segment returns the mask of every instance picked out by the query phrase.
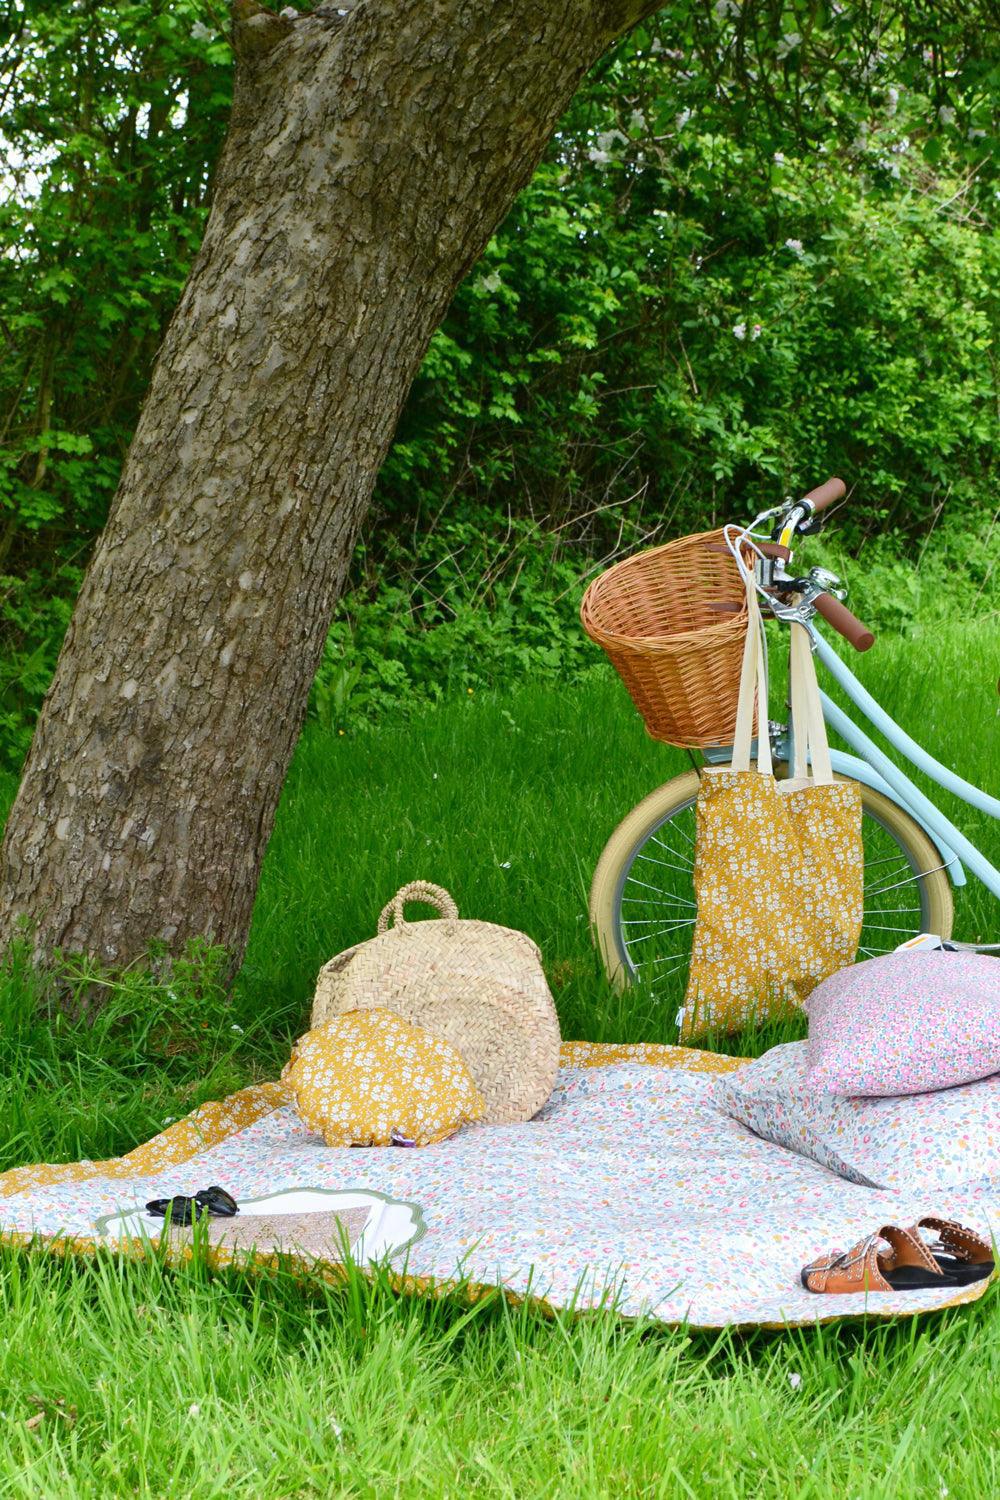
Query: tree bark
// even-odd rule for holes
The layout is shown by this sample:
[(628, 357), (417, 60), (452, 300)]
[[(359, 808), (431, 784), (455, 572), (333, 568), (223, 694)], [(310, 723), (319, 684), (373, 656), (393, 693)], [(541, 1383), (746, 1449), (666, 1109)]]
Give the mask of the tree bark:
[(292, 19), (234, 0), (237, 86), (206, 236), (164, 341), (107, 526), (94, 553), (42, 713), (0, 854), (0, 942), (28, 918), (41, 960), (59, 947), (117, 966), (142, 958), (152, 940), (175, 952), (194, 936), (225, 946), (235, 967), (243, 953), (262, 859), (332, 613), (376, 477), (413, 376), (456, 287), (530, 175), (582, 74), (621, 33), (656, 6), (642, 0), (343, 0)]

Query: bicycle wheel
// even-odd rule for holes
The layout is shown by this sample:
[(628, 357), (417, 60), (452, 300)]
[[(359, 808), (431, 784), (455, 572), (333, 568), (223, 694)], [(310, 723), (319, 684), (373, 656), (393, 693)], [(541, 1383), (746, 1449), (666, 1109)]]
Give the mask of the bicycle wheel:
[[(639, 982), (668, 1003), (681, 1003), (686, 989), (696, 910), (693, 882), (695, 810), (700, 775), (692, 770), (661, 786), (639, 803), (618, 826), (602, 853), (590, 887), (590, 917), (608, 977), (620, 988)], [(889, 951), (923, 930), (950, 937), (954, 912), (950, 882), (934, 845), (912, 817), (884, 795), (862, 784), (862, 828), (865, 858), (865, 911), (858, 956), (867, 959)]]

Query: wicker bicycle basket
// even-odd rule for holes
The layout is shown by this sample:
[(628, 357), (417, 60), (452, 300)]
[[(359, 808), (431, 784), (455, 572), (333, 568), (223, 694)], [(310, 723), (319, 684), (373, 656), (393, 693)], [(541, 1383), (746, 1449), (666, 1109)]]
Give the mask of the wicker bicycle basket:
[(721, 529), (682, 538), (624, 559), (593, 580), (580, 604), (584, 631), (607, 652), (653, 738), (681, 748), (731, 744), (735, 727), (741, 663), (747, 627), (745, 591), (736, 563), (726, 547)]

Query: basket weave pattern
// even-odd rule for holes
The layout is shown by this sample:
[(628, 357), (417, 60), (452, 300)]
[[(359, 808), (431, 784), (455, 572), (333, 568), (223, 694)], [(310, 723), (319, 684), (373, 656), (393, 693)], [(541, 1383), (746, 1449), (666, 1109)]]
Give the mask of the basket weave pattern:
[(735, 562), (726, 547), (721, 529), (682, 538), (624, 559), (592, 581), (581, 603), (581, 620), (586, 633), (607, 652), (653, 738), (684, 748), (731, 744), (734, 735), (742, 656), (747, 627), (745, 589)]
[[(319, 973), (312, 1014), (313, 1027), (348, 1011), (377, 1008), (388, 1009), (450, 1043), (462, 1056), (486, 1104), (486, 1119), (490, 1124), (528, 1121), (550, 1097), (559, 1063), (560, 1033), (553, 1001), (544, 976), (538, 948), (526, 934), (478, 920), (460, 920), (453, 900), (445, 890), (425, 882), (413, 882), (398, 893), (379, 916), (379, 935), (336, 956)], [(442, 919), (407, 923), (402, 909), (410, 899), (430, 903), (443, 913)]]

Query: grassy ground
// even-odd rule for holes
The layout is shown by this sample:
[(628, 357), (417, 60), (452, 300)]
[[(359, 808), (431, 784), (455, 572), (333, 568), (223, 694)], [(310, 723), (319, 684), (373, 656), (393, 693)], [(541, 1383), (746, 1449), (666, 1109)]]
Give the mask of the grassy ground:
[[(383, 1286), (307, 1290), (280, 1276), (256, 1279), (115, 1263), (65, 1264), (6, 1250), (0, 1260), (0, 1495), (31, 1496), (433, 1496), (980, 1496), (1000, 1489), (994, 1437), (1000, 1417), (1000, 1293), (971, 1308), (899, 1325), (718, 1339), (592, 1320), (570, 1323), (489, 1301), (476, 1307), (398, 1300)], [(307, 733), (294, 762), (264, 874), (247, 961), (231, 1006), (223, 1005), (207, 963), (159, 988), (138, 975), (119, 982), (97, 1027), (87, 1031), (40, 1017), (35, 982), (16, 971), (0, 982), (0, 1164), (118, 1154), (201, 1101), (278, 1072), (291, 1038), (305, 1025), (314, 973), (324, 958), (373, 931), (377, 910), (402, 881), (423, 876), (451, 887), (464, 912), (526, 928), (541, 942), (566, 1035), (604, 1039), (672, 1039), (669, 1021), (650, 1001), (615, 998), (601, 980), (586, 934), (586, 886), (599, 850), (617, 820), (636, 799), (687, 762), (645, 738), (615, 680), (599, 672), (571, 696), (527, 686), (503, 698), (468, 698), (411, 723), (353, 737)], [(894, 714), (949, 765), (995, 792), (998, 778), (995, 623), (879, 645), (860, 665), (866, 681)], [(974, 889), (959, 899), (958, 934), (997, 937), (997, 902)], [(961, 825), (1000, 864), (998, 829), (966, 812)]]

